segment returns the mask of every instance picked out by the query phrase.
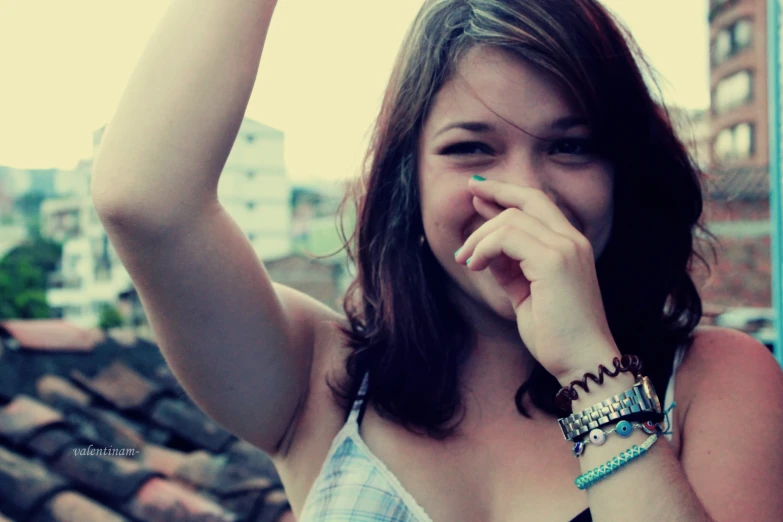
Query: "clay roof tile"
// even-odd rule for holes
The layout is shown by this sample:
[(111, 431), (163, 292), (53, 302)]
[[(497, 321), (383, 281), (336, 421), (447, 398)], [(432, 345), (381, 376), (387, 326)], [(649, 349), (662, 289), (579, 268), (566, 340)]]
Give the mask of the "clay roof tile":
[(94, 332), (83, 329), (66, 321), (57, 319), (46, 319), (44, 320), (11, 320), (0, 322), (0, 334), (11, 338), (19, 344), (15, 347), (26, 349), (60, 351), (91, 351), (102, 339)]
[(177, 483), (163, 479), (153, 478), (145, 483), (139, 490), (135, 497), (128, 504), (128, 510), (133, 516), (145, 521), (188, 522), (233, 522), (237, 520), (236, 515), (225, 509), (218, 504)]
[(18, 395), (0, 411), (0, 436), (10, 440), (14, 445), (21, 445), (39, 430), (47, 426), (64, 422), (63, 416), (57, 411), (27, 395)]
[(160, 392), (160, 388), (153, 382), (145, 378), (135, 371), (124, 364), (116, 360), (107, 367), (101, 370), (95, 377), (89, 378), (76, 369), (72, 373), (72, 378), (91, 392), (120, 410), (139, 409), (155, 395)]
[(46, 502), (36, 520), (45, 520), (49, 522), (97, 521), (104, 522), (130, 522), (127, 518), (88, 498), (76, 492), (69, 491), (60, 493)]
[(63, 478), (51, 472), (39, 463), (0, 447), (0, 511), (7, 516), (16, 519), (26, 519), (47, 498), (56, 492), (68, 488), (68, 483)]

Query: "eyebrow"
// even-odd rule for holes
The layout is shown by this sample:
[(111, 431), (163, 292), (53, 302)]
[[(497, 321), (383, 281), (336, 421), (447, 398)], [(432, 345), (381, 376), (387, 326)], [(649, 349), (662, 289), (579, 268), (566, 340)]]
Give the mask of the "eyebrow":
[[(456, 129), (462, 129), (477, 133), (489, 133), (497, 130), (494, 125), (486, 122), (476, 121), (460, 121), (448, 124), (436, 133), (433, 138), (438, 136), (449, 130)], [(586, 118), (578, 116), (565, 116), (552, 121), (549, 125), (548, 130), (567, 130), (574, 127), (588, 125)]]

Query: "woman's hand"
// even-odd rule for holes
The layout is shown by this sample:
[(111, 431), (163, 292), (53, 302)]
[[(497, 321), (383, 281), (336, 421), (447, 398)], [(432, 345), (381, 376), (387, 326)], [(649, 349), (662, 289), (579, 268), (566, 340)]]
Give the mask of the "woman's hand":
[(455, 257), (458, 263), (466, 263), (469, 270), (480, 271), (488, 268), (496, 281), (508, 296), (515, 311), (520, 336), (534, 357), (562, 383), (573, 375), (580, 377), (586, 371), (596, 371), (598, 364), (620, 355), (609, 330), (596, 273), (593, 249), (588, 239), (577, 230), (543, 191), (492, 180), (480, 181), (475, 177), (468, 182), (474, 196), (473, 203), (477, 212), (488, 221), (471, 234)]

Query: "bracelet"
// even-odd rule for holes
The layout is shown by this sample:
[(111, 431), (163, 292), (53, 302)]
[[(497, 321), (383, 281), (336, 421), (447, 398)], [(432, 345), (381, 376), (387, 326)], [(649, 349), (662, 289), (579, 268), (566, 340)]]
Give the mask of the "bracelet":
[(658, 434), (653, 434), (640, 446), (634, 445), (628, 450), (606, 462), (606, 463), (586, 473), (581, 475), (575, 479), (575, 484), (581, 491), (592, 486), (592, 485), (608, 476), (621, 467), (646, 453), (651, 446), (658, 440)]
[(566, 412), (571, 412), (571, 401), (578, 399), (578, 394), (574, 388), (575, 384), (581, 386), (585, 392), (589, 392), (587, 380), (588, 377), (600, 386), (604, 383), (604, 374), (614, 378), (621, 372), (632, 372), (636, 379), (642, 370), (642, 361), (638, 356), (629, 354), (624, 354), (621, 359), (616, 357), (612, 360), (615, 367), (614, 374), (610, 371), (602, 364), (599, 365), (599, 373), (598, 377), (591, 373), (585, 373), (581, 381), (579, 380), (572, 381), (569, 386), (564, 387), (559, 390), (556, 395), (555, 400), (556, 405), (562, 410)]
[(622, 420), (611, 429), (604, 431), (599, 428), (594, 429), (589, 432), (588, 436), (575, 443), (572, 450), (573, 455), (578, 458), (583, 454), (587, 444), (591, 443), (595, 445), (600, 446), (605, 443), (607, 435), (614, 433), (621, 437), (626, 438), (630, 436), (635, 428), (641, 428), (646, 434), (663, 434), (663, 428), (658, 424), (651, 421), (647, 421), (643, 423), (636, 423), (632, 424), (628, 421)]
[(631, 389), (600, 402), (582, 411), (557, 420), (567, 441), (579, 440), (593, 429), (609, 425), (616, 421), (622, 420), (643, 422), (648, 421), (659, 422), (663, 417), (659, 400), (649, 377), (638, 375), (635, 384)]

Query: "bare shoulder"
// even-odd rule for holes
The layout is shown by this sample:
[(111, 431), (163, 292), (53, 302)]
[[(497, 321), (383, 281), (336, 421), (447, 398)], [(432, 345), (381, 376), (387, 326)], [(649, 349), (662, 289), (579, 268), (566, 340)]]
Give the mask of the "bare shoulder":
[(693, 343), (683, 363), (682, 370), (689, 375), (689, 384), (695, 390), (703, 386), (707, 380), (716, 378), (727, 379), (734, 375), (743, 379), (757, 375), (759, 371), (774, 374), (780, 372), (780, 367), (769, 349), (747, 333), (728, 328), (702, 325), (695, 330)]
[(773, 355), (764, 345), (751, 336), (743, 332), (729, 328), (705, 325), (701, 325), (693, 331), (693, 342), (684, 359), (677, 375), (678, 395), (686, 400), (680, 413), (683, 417), (683, 421), (694, 400), (700, 400), (700, 394), (705, 390), (709, 393), (714, 393), (714, 382), (742, 381), (751, 378), (757, 378), (760, 372), (765, 375), (782, 373)]
[(753, 520), (780, 520), (774, 515), (783, 512), (783, 501), (778, 493), (783, 484), (783, 448), (773, 427), (783, 423), (783, 370), (768, 348), (748, 334), (728, 328), (703, 327), (696, 332), (693, 344), (683, 364), (683, 382), (688, 388), (689, 401), (682, 427), (682, 453), (680, 461), (692, 487), (710, 513), (723, 513), (723, 520), (748, 519), (748, 513), (754, 513)]

